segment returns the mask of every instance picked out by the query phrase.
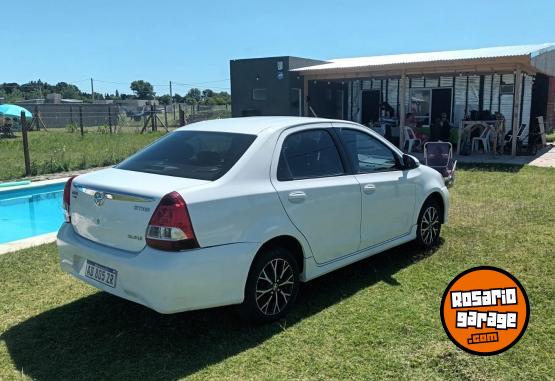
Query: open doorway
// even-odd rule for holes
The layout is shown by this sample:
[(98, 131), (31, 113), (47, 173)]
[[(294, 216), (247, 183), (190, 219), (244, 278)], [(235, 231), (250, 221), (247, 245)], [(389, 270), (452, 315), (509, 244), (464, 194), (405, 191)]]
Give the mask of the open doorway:
[(379, 120), (380, 114), (380, 90), (362, 90), (362, 98), (361, 107), (362, 111), (361, 124), (366, 125), (371, 122), (375, 122)]
[(452, 94), (452, 88), (438, 88), (432, 90), (431, 115), (432, 117), (430, 122), (433, 123), (437, 118), (441, 118), (442, 113), (445, 113), (447, 116), (447, 120), (451, 121)]

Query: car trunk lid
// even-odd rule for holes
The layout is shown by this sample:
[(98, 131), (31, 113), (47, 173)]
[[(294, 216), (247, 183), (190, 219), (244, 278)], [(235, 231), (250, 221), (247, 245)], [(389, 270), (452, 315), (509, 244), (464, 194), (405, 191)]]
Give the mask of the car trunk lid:
[(209, 181), (168, 176), (110, 168), (80, 176), (75, 179), (72, 186), (70, 209), (71, 223), (78, 234), (92, 241), (108, 246), (133, 252), (139, 252), (146, 246), (145, 234), (150, 219), (163, 196), (173, 191), (199, 186)]

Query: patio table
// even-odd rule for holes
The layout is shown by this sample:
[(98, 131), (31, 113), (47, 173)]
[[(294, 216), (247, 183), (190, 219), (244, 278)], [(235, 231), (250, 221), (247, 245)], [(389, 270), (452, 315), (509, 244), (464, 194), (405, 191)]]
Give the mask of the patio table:
[(474, 121), (470, 121), (462, 120), (460, 126), (458, 129), (457, 146), (457, 155), (461, 154), (460, 153), (462, 136), (468, 131), (468, 134), (470, 138), (470, 129), (476, 125), (480, 125), (484, 128), (489, 128), (495, 125), (496, 120)]

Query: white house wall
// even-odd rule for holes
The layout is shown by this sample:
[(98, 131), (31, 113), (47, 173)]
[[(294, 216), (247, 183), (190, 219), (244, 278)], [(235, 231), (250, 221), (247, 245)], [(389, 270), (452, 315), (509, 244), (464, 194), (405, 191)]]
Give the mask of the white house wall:
[(453, 87), (453, 77), (449, 76), (441, 76), (440, 79), (440, 87)]
[(466, 110), (467, 114), (470, 114), (470, 111), (475, 110), (479, 110), (479, 103), (480, 81), (480, 76), (476, 75), (468, 76), (468, 92)]
[[(501, 94), (500, 99), (500, 103), (499, 110), (505, 118), (505, 130), (508, 131), (512, 130), (513, 94)], [(514, 74), (503, 74), (501, 80), (506, 84), (514, 84)]]
[(461, 120), (465, 117), (465, 109), (466, 93), (467, 81), (466, 76), (456, 76), (454, 79), (455, 84), (454, 87), (454, 93), (453, 116), (454, 114), (453, 121), (457, 126)]
[(399, 80), (397, 79), (389, 79), (387, 82), (387, 100), (388, 104), (392, 106), (394, 109), (396, 114), (397, 112), (398, 95), (399, 87)]
[(347, 85), (347, 106), (348, 104), (347, 111), (347, 120), (353, 120), (352, 115), (352, 103), (353, 105), (352, 98), (353, 84), (352, 82), (348, 82)]
[(526, 123), (526, 128), (524, 134), (526, 136), (528, 136), (529, 130), (531, 123), (530, 117), (532, 97), (532, 93), (533, 77), (525, 74), (524, 79), (524, 83), (522, 95), (523, 102), (522, 103), (522, 114), (521, 123)]
[(360, 80), (356, 80), (352, 82), (351, 110), (351, 120), (360, 123), (361, 121), (361, 103), (362, 99), (361, 94), (361, 85), (362, 85)]

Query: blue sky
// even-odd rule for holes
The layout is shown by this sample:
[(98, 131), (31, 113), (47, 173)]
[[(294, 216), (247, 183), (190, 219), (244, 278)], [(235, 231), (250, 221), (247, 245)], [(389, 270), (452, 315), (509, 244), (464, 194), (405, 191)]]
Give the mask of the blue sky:
[[(520, 1), (505, 0), (359, 1), (241, 1), (104, 1), (38, 1), (20, 0), (2, 3), (3, 26), (1, 37), (12, 42), (4, 45), (0, 67), (0, 82), (25, 82), (38, 79), (52, 83), (64, 81), (73, 83), (90, 92), (90, 77), (95, 78), (95, 91), (130, 93), (129, 84), (132, 80), (143, 79), (153, 83), (158, 94), (168, 93), (168, 81), (221, 89), (229, 88), (229, 59), (281, 55), (293, 55), (320, 59), (508, 45), (555, 42), (554, 0)], [(176, 85), (173, 90), (183, 95), (190, 86)]]

